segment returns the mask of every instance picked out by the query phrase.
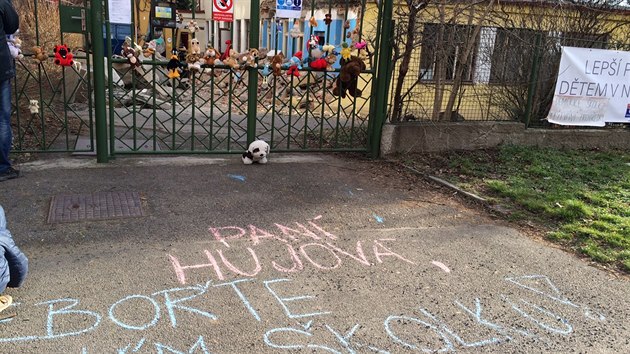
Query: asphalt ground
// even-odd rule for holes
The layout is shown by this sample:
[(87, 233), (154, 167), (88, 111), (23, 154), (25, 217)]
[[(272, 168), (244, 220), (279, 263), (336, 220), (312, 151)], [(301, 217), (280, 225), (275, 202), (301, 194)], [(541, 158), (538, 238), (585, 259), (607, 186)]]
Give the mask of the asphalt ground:
[[(496, 219), (452, 194), (399, 171), (384, 162), (329, 155), (272, 155), (268, 164), (244, 166), (237, 155), (218, 158), (167, 157), (123, 158), (97, 165), (92, 158), (48, 159), (21, 164), (22, 177), (0, 183), (0, 203), (6, 211), (9, 229), (30, 260), (30, 274), (23, 288), (5, 291), (15, 299), (16, 318), (0, 322), (0, 353), (243, 353), (322, 352), (343, 353), (466, 352), (511, 353), (630, 353), (630, 283)], [(64, 195), (137, 193), (144, 215), (96, 220), (85, 217), (72, 222), (47, 222), (52, 198)]]

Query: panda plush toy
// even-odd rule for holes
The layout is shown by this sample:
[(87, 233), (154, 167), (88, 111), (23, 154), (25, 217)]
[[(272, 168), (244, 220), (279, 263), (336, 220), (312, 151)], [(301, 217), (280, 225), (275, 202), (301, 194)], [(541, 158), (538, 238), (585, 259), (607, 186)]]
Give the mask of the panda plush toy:
[(244, 164), (249, 165), (254, 163), (258, 163), (263, 164), (267, 163), (267, 156), (269, 155), (270, 149), (269, 145), (265, 141), (261, 140), (256, 140), (250, 144), (247, 151), (242, 154), (242, 160)]

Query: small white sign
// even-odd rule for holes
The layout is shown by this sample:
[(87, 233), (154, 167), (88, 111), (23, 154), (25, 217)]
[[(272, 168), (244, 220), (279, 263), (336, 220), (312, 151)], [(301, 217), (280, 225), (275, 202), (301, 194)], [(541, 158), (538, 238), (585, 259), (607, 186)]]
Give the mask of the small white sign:
[(213, 0), (213, 6), (212, 19), (215, 21), (229, 22), (233, 22), (234, 18), (234, 0)]
[(109, 19), (110, 23), (121, 24), (132, 24), (131, 11), (131, 0), (109, 0), (108, 5)]
[(303, 0), (276, 0), (276, 17), (281, 18), (302, 18), (302, 12)]

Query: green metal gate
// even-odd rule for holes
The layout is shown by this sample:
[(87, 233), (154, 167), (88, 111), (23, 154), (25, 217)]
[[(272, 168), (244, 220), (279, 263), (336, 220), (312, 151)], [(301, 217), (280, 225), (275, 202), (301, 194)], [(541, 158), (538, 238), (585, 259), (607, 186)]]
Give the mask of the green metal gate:
[[(391, 20), (391, 5), (381, 1), (379, 5), (363, 0), (314, 0), (304, 5), (311, 15), (298, 22), (275, 19), (267, 1), (252, 1), (246, 26), (215, 22), (208, 19), (210, 10), (192, 3), (192, 11), (184, 13), (185, 19), (173, 29), (164, 28), (162, 38), (167, 45), (169, 40), (175, 46), (197, 36), (204, 43), (223, 45), (227, 37), (244, 49), (243, 38), (248, 38), (247, 46), (285, 52), (291, 56), (300, 50), (307, 56), (312, 53), (305, 47), (313, 34), (321, 44), (336, 45), (335, 52), (341, 52), (341, 43), (366, 42), (370, 53), (357, 84), (363, 91), (359, 96), (342, 98), (332, 94), (340, 72), (339, 62), (335, 63), (332, 71), (317, 71), (309, 68), (306, 59), (299, 77), (287, 75), (284, 69), (278, 77), (269, 73), (265, 58), (258, 58), (258, 67), (234, 68), (227, 65), (203, 66), (200, 71), (182, 70), (179, 78), (169, 79), (166, 74), (170, 53), (164, 56), (144, 50), (138, 58), (142, 64), (134, 67), (120, 51), (121, 38), (116, 34), (117, 24), (109, 23), (108, 3), (95, 4), (88, 10), (86, 2), (77, 3), (71, 17), (83, 26), (76, 36), (81, 36), (86, 54), (74, 53), (81, 66), (59, 67), (49, 62), (35, 66), (32, 52), (18, 63), (25, 69), (18, 74), (15, 95), (18, 137), (17, 151), (59, 151), (96, 154), (100, 163), (114, 156), (129, 154), (185, 154), (240, 153), (255, 139), (267, 140), (274, 152), (319, 151), (349, 151), (368, 152), (377, 157), (386, 106), (388, 60), (378, 60), (380, 52), (387, 53), (389, 35)], [(153, 14), (151, 7), (166, 2), (133, 1), (128, 42), (131, 48), (148, 44), (155, 32), (141, 23)], [(28, 114), (28, 101), (36, 97), (41, 101), (39, 114)], [(190, 19), (206, 29), (192, 34), (185, 26)], [(61, 24), (59, 43), (63, 43), (65, 31), (77, 32), (76, 27)], [(78, 93), (85, 94), (85, 103), (71, 100)], [(37, 137), (37, 145), (27, 146), (28, 135)], [(30, 84), (41, 91), (37, 95), (26, 89)], [(46, 116), (58, 123), (53, 131)], [(79, 77), (68, 86), (68, 75)], [(32, 0), (33, 7), (49, 2)], [(54, 81), (48, 72), (60, 73)], [(208, 34), (211, 29), (229, 29)], [(109, 38), (102, 42), (95, 38)]]

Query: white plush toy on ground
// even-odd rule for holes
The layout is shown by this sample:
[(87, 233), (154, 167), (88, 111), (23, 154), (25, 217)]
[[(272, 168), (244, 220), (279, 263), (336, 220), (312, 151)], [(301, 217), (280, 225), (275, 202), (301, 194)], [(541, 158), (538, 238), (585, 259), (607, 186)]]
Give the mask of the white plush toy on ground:
[(242, 158), (243, 163), (247, 165), (251, 164), (255, 162), (263, 164), (267, 163), (267, 156), (269, 155), (270, 149), (269, 145), (265, 141), (261, 140), (256, 140), (250, 144), (247, 151), (243, 153)]

